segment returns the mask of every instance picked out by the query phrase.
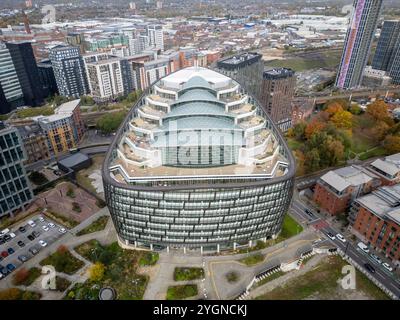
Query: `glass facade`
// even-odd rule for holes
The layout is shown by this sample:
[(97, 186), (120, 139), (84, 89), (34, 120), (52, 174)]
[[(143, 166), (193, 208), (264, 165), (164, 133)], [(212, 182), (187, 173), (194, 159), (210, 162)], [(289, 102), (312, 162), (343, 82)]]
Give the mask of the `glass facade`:
[[(256, 98), (249, 96), (242, 86), (227, 77), (213, 71), (193, 69), (193, 73), (200, 74), (196, 77), (183, 77), (185, 70), (175, 77), (187, 81), (177, 89), (176, 100), (167, 101), (154, 92), (154, 87), (148, 88), (128, 115), (111, 145), (103, 166), (103, 179), (106, 201), (120, 240), (126, 245), (145, 248), (168, 247), (201, 248), (208, 250), (217, 250), (277, 236), (280, 232), (283, 220), (291, 201), (293, 190), (295, 167), (294, 159), (278, 129), (262, 109)], [(181, 144), (179, 139), (173, 143), (162, 144), (166, 135), (188, 129), (196, 136), (199, 129), (207, 139), (192, 139), (198, 143)], [(179, 121), (172, 131), (166, 124), (171, 118), (180, 116), (175, 108), (191, 90), (190, 101), (185, 111), (184, 121)], [(212, 87), (217, 101), (213, 107), (204, 101), (208, 96), (199, 90), (200, 85)], [(158, 113), (148, 109), (146, 101), (150, 95), (153, 101), (158, 100), (163, 112)], [(166, 84), (175, 80), (171, 74), (160, 90), (168, 90)], [(233, 112), (229, 107), (240, 103), (239, 112)], [(225, 99), (226, 90), (233, 92), (232, 98)], [(216, 137), (217, 143), (210, 144), (209, 139)], [(256, 140), (253, 144), (247, 145), (249, 139)], [(158, 126), (154, 121), (158, 118), (162, 125)], [(160, 162), (153, 161), (158, 153)], [(213, 80), (204, 82), (200, 77)], [(181, 153), (186, 162), (181, 162)], [(240, 162), (244, 157), (247, 162)]]
[(22, 147), (21, 139), (19, 137), (17, 129), (13, 128), (7, 128), (0, 130), (0, 213), (0, 217), (9, 214), (27, 204), (34, 198), (28, 182), (23, 164), (25, 157)]

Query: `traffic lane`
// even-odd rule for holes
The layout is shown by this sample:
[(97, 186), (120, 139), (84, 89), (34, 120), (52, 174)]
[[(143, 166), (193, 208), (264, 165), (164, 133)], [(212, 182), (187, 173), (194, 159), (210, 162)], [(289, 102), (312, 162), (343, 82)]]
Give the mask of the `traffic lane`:
[[(328, 237), (327, 239), (333, 244), (341, 249), (352, 259), (365, 269), (364, 266), (365, 263), (369, 263), (369, 259), (367, 258), (367, 254), (362, 251), (357, 249), (357, 248), (347, 241), (344, 243), (337, 239), (333, 240)], [(394, 284), (397, 283), (392, 277), (387, 274), (382, 272), (381, 268), (374, 268), (376, 273), (370, 273), (370, 275), (383, 284), (387, 287), (391, 286), (390, 287), (394, 294), (400, 297), (400, 288)], [(321, 230), (327, 237), (327, 233), (330, 232), (335, 235), (337, 234), (335, 230), (330, 227), (327, 227)]]
[(313, 217), (304, 212), (306, 208), (302, 206), (299, 202), (295, 201), (293, 201), (291, 207), (292, 212), (296, 214), (296, 215), (302, 219), (306, 220), (304, 221), (309, 221), (313, 219)]

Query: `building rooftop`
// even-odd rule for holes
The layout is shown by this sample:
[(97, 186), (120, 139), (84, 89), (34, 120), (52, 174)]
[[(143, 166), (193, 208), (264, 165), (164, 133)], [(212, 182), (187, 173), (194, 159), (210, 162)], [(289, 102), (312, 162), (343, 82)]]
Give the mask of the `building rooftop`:
[(357, 186), (362, 185), (371, 181), (377, 176), (367, 171), (363, 168), (358, 166), (350, 166), (346, 167), (331, 171), (330, 171), (321, 177), (321, 180), (339, 192), (343, 191), (350, 186)]
[(356, 201), (362, 206), (372, 213), (383, 219), (389, 219), (393, 221), (398, 224), (400, 224), (400, 184), (392, 186), (385, 186), (380, 188), (365, 196), (358, 198)]
[(395, 177), (393, 176), (397, 175), (400, 171), (400, 153), (388, 156), (383, 159), (378, 159), (373, 162), (370, 164), (370, 168), (374, 170), (377, 169), (378, 173), (382, 172), (389, 176)]
[(263, 77), (266, 79), (282, 79), (292, 77), (294, 76), (295, 72), (294, 70), (286, 68), (272, 68), (274, 69), (269, 69), (264, 71), (263, 73)]
[(72, 113), (80, 104), (80, 99), (76, 99), (62, 104), (58, 107), (55, 110), (55, 114), (72, 114)]

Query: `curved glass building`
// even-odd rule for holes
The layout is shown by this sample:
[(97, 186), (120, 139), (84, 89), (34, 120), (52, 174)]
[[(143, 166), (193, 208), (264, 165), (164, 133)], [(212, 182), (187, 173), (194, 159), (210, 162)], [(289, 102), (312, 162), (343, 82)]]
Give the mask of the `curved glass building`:
[(204, 68), (191, 67), (176, 72), (158, 81), (145, 92), (129, 113), (109, 149), (102, 169), (106, 200), (121, 244), (149, 249), (179, 247), (218, 251), (224, 248), (234, 248), (238, 245), (251, 244), (256, 240), (274, 237), (278, 234), (292, 197), (295, 168), (293, 157), (280, 133), (255, 99), (247, 93), (239, 83), (224, 75)]

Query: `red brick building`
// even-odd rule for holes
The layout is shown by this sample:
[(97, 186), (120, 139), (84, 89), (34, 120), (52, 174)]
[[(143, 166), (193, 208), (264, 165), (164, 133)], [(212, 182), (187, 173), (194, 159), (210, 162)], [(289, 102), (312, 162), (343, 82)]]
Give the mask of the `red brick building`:
[(368, 195), (361, 197), (354, 202), (350, 211), (349, 219), (352, 228), (352, 232), (362, 240), (367, 243), (378, 251), (384, 253), (387, 258), (391, 259), (394, 264), (399, 265), (400, 255), (400, 184), (392, 186), (386, 186), (382, 187)]
[(380, 186), (380, 181), (378, 177), (372, 173), (361, 167), (353, 165), (349, 167), (341, 168), (327, 173), (318, 180), (314, 191), (313, 200), (319, 205), (321, 209), (326, 211), (333, 216), (347, 211), (354, 199), (360, 196), (368, 193)]
[(383, 185), (392, 185), (400, 183), (400, 153), (388, 156), (383, 159), (378, 159), (371, 163), (368, 167), (368, 169), (379, 177)]

